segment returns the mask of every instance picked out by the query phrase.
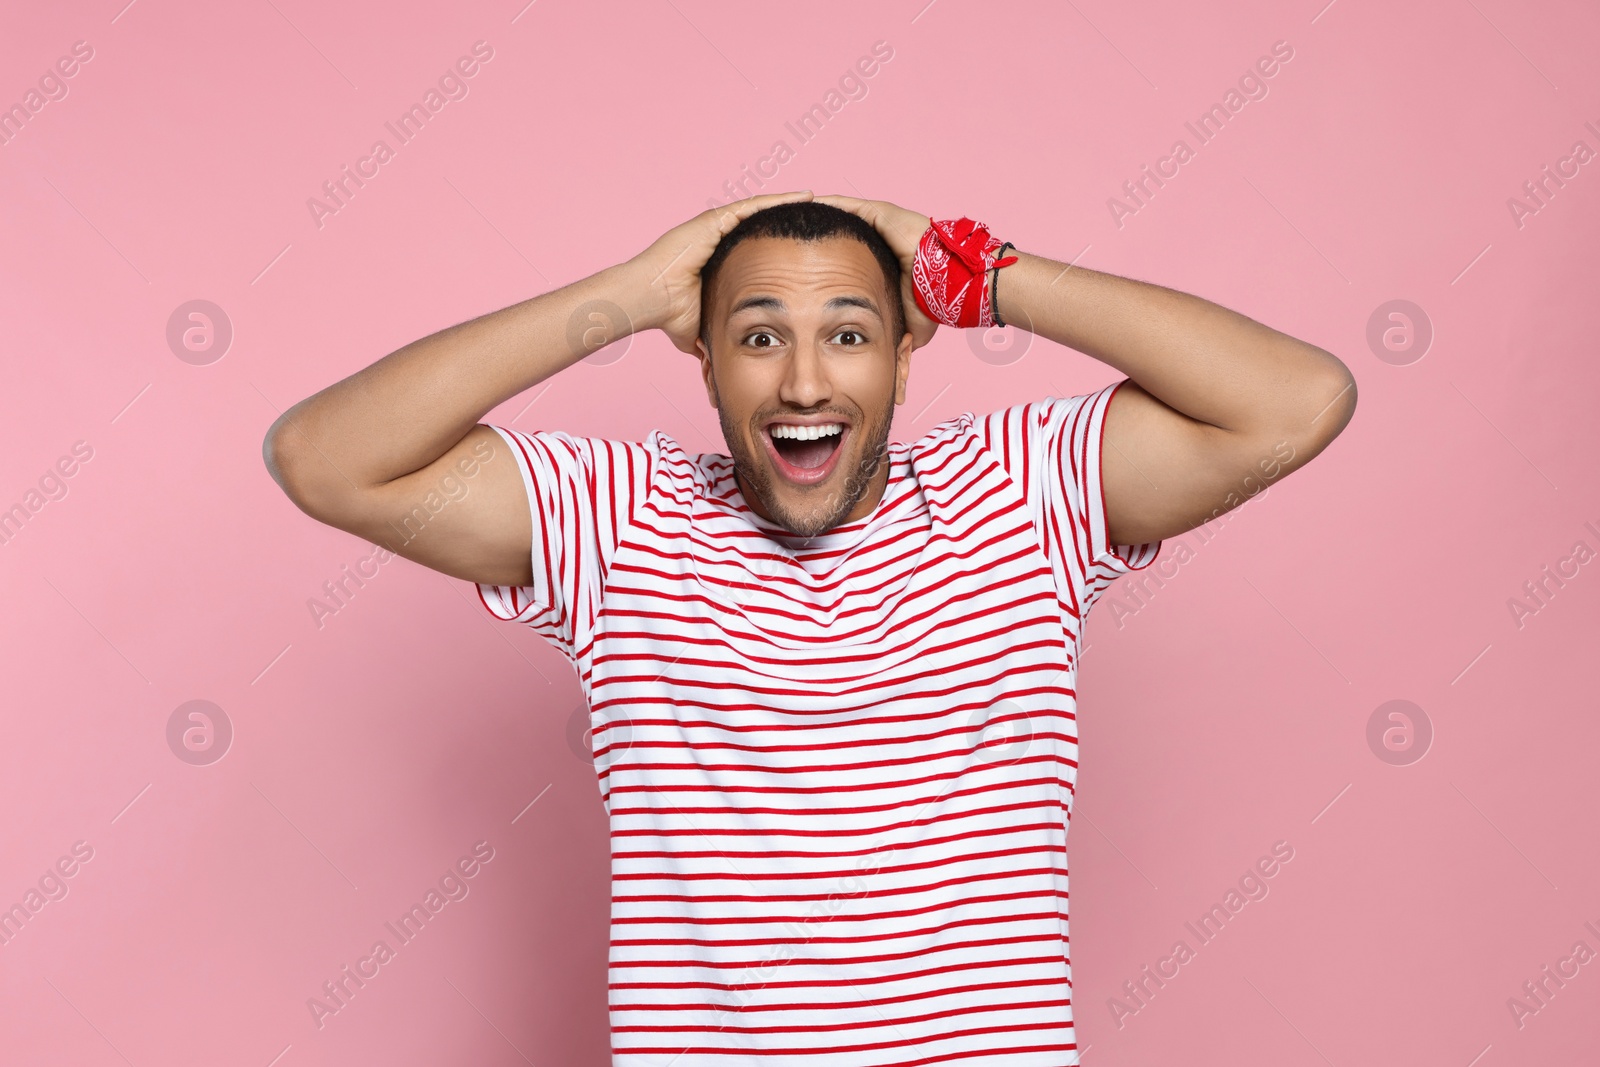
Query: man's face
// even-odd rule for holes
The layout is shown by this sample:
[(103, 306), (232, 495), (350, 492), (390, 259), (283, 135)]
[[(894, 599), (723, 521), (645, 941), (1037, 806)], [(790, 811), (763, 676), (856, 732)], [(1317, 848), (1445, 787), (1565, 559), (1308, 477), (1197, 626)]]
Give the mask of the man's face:
[[(892, 339), (891, 308), (882, 269), (865, 244), (844, 236), (816, 241), (753, 237), (738, 244), (723, 262), (710, 315), (711, 352), (700, 342), (703, 375), (711, 404), (716, 407), (743, 497), (758, 515), (804, 537), (871, 514), (887, 484), (887, 443), (894, 406), (904, 402), (912, 335)], [(782, 425), (837, 425), (843, 431), (809, 441), (788, 439)]]

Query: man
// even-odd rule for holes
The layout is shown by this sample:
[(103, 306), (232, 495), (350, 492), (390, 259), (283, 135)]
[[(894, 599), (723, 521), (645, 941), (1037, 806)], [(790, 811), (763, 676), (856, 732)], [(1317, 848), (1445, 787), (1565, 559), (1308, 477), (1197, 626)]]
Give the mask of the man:
[[(988, 1064), (1027, 1067), (1075, 1063), (1065, 845), (1075, 783), (1077, 648), (1088, 609), (1114, 578), (1152, 563), (1163, 540), (1219, 515), (1320, 453), (1352, 417), (1352, 375), (1333, 355), (1191, 295), (1010, 251), (969, 220), (943, 222), (882, 202), (805, 193), (759, 196), (696, 216), (623, 265), (419, 340), (295, 406), (267, 435), (268, 466), (291, 499), (313, 517), (469, 582), (495, 617), (532, 626), (572, 660), (590, 708), (595, 767), (612, 832), (611, 1021), (615, 1064)], [(659, 429), (638, 442), (478, 425), (482, 415), (626, 332), (656, 328), (697, 357), (730, 454), (691, 454)], [(943, 324), (989, 325), (997, 318), (1110, 363), (1127, 378), (1095, 392), (948, 418), (912, 444), (889, 441), (892, 412), (904, 402), (912, 354)], [(471, 489), (442, 508), (422, 504), (461, 472)]]

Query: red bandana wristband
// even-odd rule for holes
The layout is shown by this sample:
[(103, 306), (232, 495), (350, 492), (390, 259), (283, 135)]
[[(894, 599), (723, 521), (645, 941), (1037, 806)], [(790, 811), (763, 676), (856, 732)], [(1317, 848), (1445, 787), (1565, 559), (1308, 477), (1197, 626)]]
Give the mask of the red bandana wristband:
[(965, 328), (993, 326), (994, 320), (989, 271), (1015, 263), (1019, 257), (1011, 256), (996, 260), (994, 255), (1003, 248), (1002, 242), (990, 236), (984, 224), (963, 217), (957, 220), (933, 221), (920, 240), (913, 264), (913, 290), (919, 308), (931, 319), (941, 324)]

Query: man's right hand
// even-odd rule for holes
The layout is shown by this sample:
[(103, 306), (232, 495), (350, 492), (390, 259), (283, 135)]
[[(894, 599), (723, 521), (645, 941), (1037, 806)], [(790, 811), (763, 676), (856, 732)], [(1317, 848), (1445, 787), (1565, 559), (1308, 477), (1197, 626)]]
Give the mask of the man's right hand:
[(696, 344), (700, 329), (701, 271), (723, 237), (746, 217), (758, 211), (778, 204), (812, 200), (811, 190), (759, 195), (707, 210), (669, 231), (630, 261), (644, 283), (651, 286), (652, 305), (658, 309), (649, 325), (660, 328), (682, 352), (698, 356)]

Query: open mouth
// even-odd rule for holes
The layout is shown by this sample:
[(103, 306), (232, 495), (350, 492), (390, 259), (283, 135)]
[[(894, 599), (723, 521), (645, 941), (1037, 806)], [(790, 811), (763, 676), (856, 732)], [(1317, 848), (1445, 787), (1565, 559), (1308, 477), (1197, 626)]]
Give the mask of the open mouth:
[(788, 432), (782, 423), (776, 423), (763, 428), (761, 434), (774, 466), (785, 479), (796, 485), (811, 485), (826, 479), (836, 466), (843, 449), (843, 442), (852, 429), (848, 424), (838, 423), (841, 431), (808, 438), (799, 438), (781, 435), (773, 431)]

